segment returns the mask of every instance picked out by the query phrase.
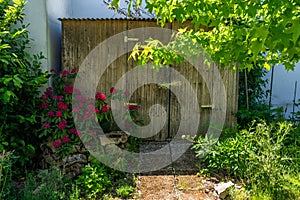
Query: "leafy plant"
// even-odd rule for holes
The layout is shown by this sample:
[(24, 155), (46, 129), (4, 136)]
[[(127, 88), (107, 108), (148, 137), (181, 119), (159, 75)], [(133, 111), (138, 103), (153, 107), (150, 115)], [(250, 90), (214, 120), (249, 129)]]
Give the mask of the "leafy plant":
[(129, 197), (133, 193), (135, 184), (134, 175), (125, 173), (120, 171), (117, 171), (106, 166), (101, 163), (96, 159), (92, 158), (90, 163), (82, 169), (82, 174), (76, 178), (76, 183), (78, 187), (81, 192), (81, 196), (85, 199), (97, 199), (107, 197), (114, 197), (119, 196), (123, 198)]
[(66, 195), (66, 192), (64, 192), (68, 189), (64, 186), (66, 181), (61, 171), (54, 167), (48, 170), (44, 170), (37, 174), (33, 173), (28, 174), (24, 183), (24, 188), (21, 193), (22, 199), (30, 199), (34, 200), (47, 199), (52, 200), (61, 199), (65, 199)]
[(118, 189), (117, 187), (116, 193), (122, 198), (126, 199), (133, 193), (134, 189), (132, 186), (126, 185), (121, 185)]
[(80, 188), (83, 193), (84, 196), (88, 199), (96, 199), (104, 194), (112, 185), (111, 179), (106, 167), (95, 160), (92, 161), (92, 162), (82, 169), (82, 174), (77, 178), (76, 183)]
[(266, 104), (266, 99), (269, 93), (269, 91), (265, 89), (267, 87), (268, 79), (264, 78), (267, 73), (267, 69), (261, 68), (257, 66), (253, 66), (252, 70), (251, 71), (243, 70), (239, 72), (239, 109), (247, 109), (251, 110), (255, 109), (256, 105), (259, 104)]
[[(36, 106), (39, 95), (39, 89), (43, 84), (47, 82), (47, 74), (42, 72), (40, 60), (44, 58), (42, 54), (30, 56), (26, 51), (29, 46), (29, 37), (26, 25), (23, 25), (23, 11), (25, 3), (23, 0), (1, 0), (0, 7), (0, 95), (0, 110), (1, 114), (0, 119), (1, 123), (0, 128), (0, 150), (14, 151), (14, 155), (18, 157), (15, 164), (19, 170), (32, 162), (32, 158), (39, 141), (35, 136), (35, 132), (38, 128), (38, 110)], [(16, 173), (18, 170), (14, 170)]]
[[(106, 95), (99, 93), (96, 94), (96, 98), (95, 105), (92, 105), (90, 100), (81, 95), (79, 91), (73, 91), (73, 81), (76, 76), (76, 71), (75, 69), (70, 72), (65, 70), (58, 74), (53, 70), (52, 71), (51, 77), (53, 81), (52, 86), (54, 87), (48, 87), (43, 95), (41, 96), (40, 105), (42, 116), (42, 128), (38, 136), (48, 142), (52, 141), (54, 149), (55, 147), (62, 157), (66, 155), (71, 151), (73, 144), (81, 144), (79, 137), (81, 133), (75, 128), (73, 113), (75, 117), (77, 117), (78, 121), (87, 122), (95, 119), (91, 119), (92, 113), (95, 113), (98, 120), (101, 125), (111, 123), (110, 111), (110, 106), (105, 102), (106, 98)], [(74, 92), (74, 97), (80, 100), (79, 104), (72, 107), (72, 96)], [(91, 129), (89, 137), (93, 137), (95, 133)], [(85, 138), (89, 136), (85, 136)]]
[[(292, 134), (294, 130), (291, 124), (284, 122), (268, 125), (264, 122), (255, 122), (250, 126), (249, 130), (242, 130), (232, 134), (231, 136), (219, 141), (209, 154), (204, 159), (210, 169), (225, 170), (229, 175), (242, 180), (246, 184), (246, 188), (250, 191), (251, 197), (267, 197), (273, 199), (293, 199), (299, 195), (299, 181), (296, 181), (299, 173), (299, 159), (299, 154), (297, 149), (299, 149), (299, 144), (290, 142), (296, 137)], [(203, 140), (199, 138), (199, 142), (194, 145), (196, 152), (201, 148)], [(300, 137), (298, 133), (297, 138)]]
[[(140, 6), (144, 2), (149, 13), (154, 12), (159, 23), (163, 26), (168, 22), (178, 21), (184, 27), (179, 29), (180, 35), (184, 35), (194, 42), (195, 46), (200, 45), (209, 54), (213, 61), (220, 64), (224, 67), (230, 66), (235, 69), (234, 64), (238, 64), (239, 69), (251, 69), (257, 65), (265, 68), (269, 70), (272, 65), (277, 64), (284, 64), (287, 70), (294, 68), (294, 64), (298, 62), (300, 58), (299, 38), (299, 26), (300, 6), (299, 1), (293, 0), (240, 1), (212, 1), (176, 0), (172, 1), (164, 0), (141, 0), (136, 2), (136, 6)], [(150, 41), (145, 45), (138, 44), (141, 47), (134, 50), (139, 60), (145, 63), (151, 61), (156, 64), (178, 60), (178, 52), (172, 50), (172, 41), (167, 45), (157, 42)], [(120, 0), (114, 0), (110, 5), (118, 8)], [(182, 46), (190, 51), (194, 48), (189, 44)], [(130, 3), (129, 9), (134, 4)], [(170, 53), (165, 53), (167, 49)]]
[(6, 152), (4, 150), (0, 156), (0, 199), (4, 199), (11, 195), (12, 189), (12, 168), (14, 160), (14, 156), (12, 152)]

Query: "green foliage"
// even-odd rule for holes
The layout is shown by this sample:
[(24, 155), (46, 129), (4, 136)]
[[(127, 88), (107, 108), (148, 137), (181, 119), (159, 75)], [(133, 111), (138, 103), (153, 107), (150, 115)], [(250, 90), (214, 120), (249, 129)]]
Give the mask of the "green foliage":
[(63, 172), (59, 169), (55, 167), (45, 170), (39, 171), (38, 173), (34, 172), (27, 174), (24, 180), (11, 184), (10, 191), (9, 195), (3, 198), (9, 200), (15, 200), (19, 199), (26, 200), (43, 200), (47, 199), (52, 200), (78, 200), (82, 199), (80, 196), (80, 191), (75, 183), (70, 179), (64, 176)]
[(263, 120), (269, 123), (276, 121), (278, 122), (280, 121), (284, 121), (284, 114), (283, 109), (282, 107), (276, 108), (270, 108), (268, 104), (256, 102), (258, 103), (253, 105), (248, 109), (244, 108), (240, 108), (236, 116), (237, 118), (238, 124), (240, 128), (248, 128), (252, 121), (255, 120)]
[[(284, 122), (268, 125), (264, 122), (257, 123), (255, 121), (248, 130), (243, 130), (236, 132), (232, 132), (217, 143), (212, 150), (204, 159), (210, 169), (224, 170), (231, 176), (244, 181), (247, 189), (251, 192), (251, 197), (269, 197), (272, 199), (294, 199), (299, 196), (299, 169), (298, 167), (300, 163), (299, 158), (299, 143), (295, 143), (300, 139), (299, 131), (295, 135), (295, 131), (290, 123)], [(194, 148), (198, 154), (204, 139), (199, 139), (197, 144), (194, 145)]]
[(268, 80), (264, 78), (267, 71), (266, 69), (258, 67), (259, 66), (254, 66), (252, 70), (248, 71), (244, 70), (239, 72), (239, 84), (238, 107), (239, 109), (237, 115), (236, 114), (238, 124), (242, 128), (248, 128), (247, 126), (254, 120), (265, 120), (266, 122), (270, 122), (275, 120), (279, 120), (283, 112), (282, 108), (270, 109), (270, 108), (266, 101), (269, 91), (264, 89), (267, 87)]
[(103, 195), (112, 185), (107, 169), (105, 166), (94, 160), (92, 162), (82, 169), (82, 173), (78, 178), (76, 181), (77, 185), (80, 187), (83, 192), (85, 197), (88, 199), (95, 199), (100, 196), (104, 196)]
[(98, 161), (92, 158), (92, 162), (82, 169), (82, 174), (76, 179), (76, 183), (81, 192), (81, 196), (85, 199), (99, 199), (99, 197), (110, 196), (120, 196), (124, 198), (130, 196), (134, 190), (134, 185), (135, 187), (133, 175), (127, 174), (123, 172), (117, 171), (107, 167)]
[(26, 177), (20, 181), (16, 182), (10, 181), (6, 185), (0, 184), (2, 190), (1, 194), (1, 199), (14, 200), (20, 199), (29, 200), (42, 200), (46, 199), (53, 200), (72, 200), (95, 199), (110, 199), (119, 196), (123, 198), (130, 197), (134, 190), (133, 177), (124, 173), (115, 171), (108, 168), (94, 160), (82, 170), (82, 174), (74, 179), (67, 178), (62, 171), (55, 167), (37, 172), (32, 172), (26, 175)]
[(118, 188), (117, 188), (116, 192), (118, 195), (119, 196), (124, 199), (126, 199), (133, 193), (134, 189), (132, 186), (126, 185), (122, 185)]
[(110, 179), (109, 174), (106, 167), (95, 160), (92, 161), (92, 162), (82, 169), (82, 173), (78, 178), (76, 181), (77, 185), (80, 187), (83, 192), (85, 197), (88, 199), (95, 199), (100, 196), (103, 196), (104, 193), (109, 190), (109, 189), (112, 185), (112, 183)]
[[(91, 100), (86, 98), (80, 94), (80, 91), (74, 91), (73, 84), (74, 79), (76, 76), (76, 70), (74, 69), (70, 71), (65, 70), (58, 74), (53, 69), (51, 76), (53, 87), (48, 87), (45, 92), (41, 97), (40, 104), (40, 112), (42, 116), (42, 127), (39, 133), (39, 137), (43, 139), (46, 143), (52, 142), (53, 146), (62, 157), (68, 155), (72, 149), (74, 144), (78, 144), (81, 145), (81, 139), (85, 140), (89, 140), (94, 137), (95, 133), (91, 130), (87, 130), (88, 134), (84, 134), (84, 135), (77, 130), (74, 123), (74, 115), (80, 124), (89, 122), (90, 121), (95, 121), (92, 114), (95, 114), (98, 121), (102, 126), (107, 124), (108, 127), (112, 123), (110, 109), (106, 102), (106, 96), (101, 93), (97, 93), (96, 96), (95, 105), (92, 105)], [(72, 95), (81, 102), (77, 105), (72, 105)]]
[(28, 174), (24, 183), (24, 189), (20, 191), (20, 199), (29, 200), (39, 200), (46, 199), (53, 200), (66, 199), (70, 194), (70, 192), (73, 192), (71, 187), (70, 189), (70, 180), (68, 180), (58, 168), (52, 167), (54, 168), (52, 168), (48, 170), (44, 170), (37, 174), (32, 173)]
[[(270, 91), (266, 91), (265, 88), (267, 87), (268, 79), (264, 78), (268, 70), (257, 67), (259, 66), (254, 66), (252, 70), (250, 71), (246, 71), (246, 76), (245, 74), (245, 70), (239, 72), (239, 109), (245, 109), (247, 108), (246, 101), (246, 90), (248, 94), (248, 105), (250, 110), (254, 109), (257, 104), (262, 104), (266, 103), (266, 99)], [(247, 89), (246, 87), (245, 78), (247, 81)]]
[(3, 151), (0, 157), (0, 199), (4, 199), (11, 195), (12, 187), (12, 167), (14, 163), (13, 158), (14, 156), (12, 152), (7, 152)]
[(20, 0), (1, 0), (0, 7), (0, 94), (0, 110), (1, 114), (0, 119), (1, 123), (0, 128), (0, 152), (4, 149), (10, 151), (14, 150), (14, 154), (19, 157), (16, 164), (18, 166), (24, 166), (32, 161), (31, 156), (35, 151), (35, 147), (37, 143), (35, 136), (35, 130), (38, 126), (37, 119), (38, 114), (36, 104), (39, 93), (39, 89), (41, 85), (47, 82), (47, 75), (42, 72), (40, 66), (40, 59), (44, 58), (42, 54), (31, 56), (25, 51), (29, 44), (28, 32), (25, 25), (22, 24), (23, 16), (24, 1)]
[[(98, 132), (91, 128), (96, 119), (105, 133), (111, 131), (116, 125), (113, 120), (112, 115), (108, 101), (110, 99), (121, 101), (121, 105), (125, 105), (126, 112), (122, 119), (126, 130), (130, 132), (134, 130), (134, 124), (142, 124), (143, 121), (139, 119), (139, 106), (133, 103), (129, 103), (129, 91), (121, 91), (112, 87), (108, 96), (102, 93), (97, 92), (95, 96), (95, 101), (82, 95), (80, 91), (74, 89), (73, 82), (77, 74), (76, 69), (70, 70), (72, 71), (65, 70), (57, 74), (55, 70), (51, 70), (52, 87), (48, 87), (40, 99), (40, 111), (42, 118), (42, 126), (38, 135), (47, 144), (56, 149), (60, 156), (63, 157), (69, 154), (74, 144), (82, 145), (82, 140), (85, 144), (91, 141), (95, 142), (99, 141), (97, 137)], [(127, 145), (131, 146), (135, 144), (133, 137)], [(73, 97), (77, 100), (75, 104), (73, 104)], [(76, 128), (75, 125), (74, 120), (76, 120)], [(77, 130), (79, 126), (81, 129)]]
[[(72, 184), (71, 180), (63, 176), (62, 172), (56, 168), (50, 168), (52, 169), (40, 171), (39, 173), (30, 172), (32, 173), (27, 174), (25, 178), (16, 182), (10, 181), (6, 186), (5, 193), (2, 193), (1, 199), (14, 200), (20, 199), (29, 200), (42, 200), (47, 199), (51, 200), (66, 199), (71, 199), (72, 196), (76, 196), (76, 191), (75, 185)], [(75, 198), (77, 200), (80, 198)]]
[[(233, 66), (236, 62), (240, 69), (252, 69), (254, 64), (269, 70), (272, 65), (279, 63), (284, 64), (287, 69), (293, 69), (295, 63), (299, 61), (300, 49), (300, 8), (300, 3), (296, 0), (276, 0), (254, 1), (232, 1), (208, 0), (204, 1), (184, 0), (145, 0), (146, 7), (150, 13), (154, 12), (158, 21), (162, 26), (167, 22), (172, 22), (176, 20), (181, 23), (190, 22), (191, 24), (190, 28), (180, 30), (184, 35), (203, 47), (205, 51), (209, 54), (214, 62), (219, 63), (223, 66)], [(155, 63), (160, 63), (165, 60), (176, 60), (176, 51), (172, 57), (167, 54), (160, 54), (160, 57), (153, 53), (165, 51), (164, 45), (155, 47), (148, 43), (148, 48), (143, 48), (139, 55), (144, 53), (149, 56), (138, 58), (145, 62), (152, 61)], [(121, 0), (113, 0), (112, 6), (118, 6)]]

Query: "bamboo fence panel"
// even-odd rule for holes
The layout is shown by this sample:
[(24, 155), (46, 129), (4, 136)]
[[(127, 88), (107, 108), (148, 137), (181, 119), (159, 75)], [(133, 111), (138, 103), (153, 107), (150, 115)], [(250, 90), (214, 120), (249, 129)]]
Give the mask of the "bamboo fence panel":
[[(147, 27), (159, 27), (155, 20), (140, 19), (142, 20), (108, 19), (61, 19), (62, 23), (62, 60), (63, 68), (69, 69), (78, 68), (88, 54), (99, 44), (106, 39), (118, 33), (136, 28)], [(189, 126), (184, 128), (185, 134), (196, 134), (194, 133), (189, 133), (189, 127), (194, 123), (193, 119), (181, 119), (180, 112), (181, 108), (177, 98), (168, 88), (161, 87), (157, 84), (152, 84), (144, 85), (133, 91), (132, 85), (130, 85), (130, 81), (124, 81), (128, 90), (133, 93), (130, 100), (132, 102), (138, 103), (141, 107), (140, 113), (146, 124), (150, 123), (149, 110), (152, 105), (159, 104), (163, 106), (167, 114), (167, 121), (159, 133), (148, 140), (165, 141), (173, 138), (177, 132), (181, 120), (185, 120)], [(209, 124), (211, 113), (211, 108), (204, 106), (212, 104), (210, 95), (207, 84), (214, 84), (213, 70), (205, 69), (201, 74), (189, 63), (185, 60), (182, 64), (171, 66), (174, 70), (176, 70), (187, 79), (196, 93), (199, 103), (200, 121), (198, 129), (198, 133), (205, 133)], [(132, 59), (128, 60), (129, 52), (117, 59), (109, 65), (104, 74), (98, 81), (98, 85), (97, 90), (102, 92), (108, 94), (110, 90), (125, 73), (136, 67), (136, 63)], [(235, 125), (236, 121), (235, 115), (237, 111), (238, 99), (238, 73), (227, 69), (219, 69), (220, 73), (223, 79), (227, 96), (227, 108), (225, 126), (232, 127)], [(154, 33), (146, 32), (142, 35), (128, 35), (128, 38), (138, 38), (139, 42), (143, 42), (150, 37), (154, 39), (157, 38), (163, 38), (163, 42), (166, 43), (170, 40), (170, 35), (163, 35), (159, 31)], [(137, 83), (141, 77), (148, 78), (155, 78), (155, 71), (146, 73), (142, 67), (134, 76)], [(176, 22), (166, 24), (165, 28), (176, 30), (182, 26)], [(101, 52), (105, 57), (114, 56), (116, 52), (112, 52), (108, 46), (106, 52)], [(128, 42), (124, 48), (128, 50), (132, 49), (136, 42)], [(175, 73), (170, 76), (166, 73), (166, 80), (177, 80)], [(208, 76), (204, 78), (210, 81), (204, 82), (203, 75)], [(95, 59), (93, 64), (97, 65), (98, 59)], [(99, 62), (107, 62), (105, 59)]]

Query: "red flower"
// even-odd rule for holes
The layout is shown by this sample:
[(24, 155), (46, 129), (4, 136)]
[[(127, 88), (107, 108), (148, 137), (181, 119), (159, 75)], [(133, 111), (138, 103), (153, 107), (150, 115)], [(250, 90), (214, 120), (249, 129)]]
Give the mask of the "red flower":
[(54, 112), (53, 111), (49, 111), (48, 114), (49, 117), (54, 117)]
[(49, 87), (47, 88), (45, 93), (49, 96), (52, 95), (52, 87)]
[(131, 96), (130, 95), (130, 91), (129, 90), (125, 90), (124, 95), (127, 97)]
[(94, 110), (94, 106), (92, 105), (88, 105), (87, 108), (88, 111), (93, 111)]
[(77, 73), (77, 69), (75, 68), (74, 67), (71, 71), (72, 74), (76, 74)]
[(110, 106), (108, 105), (103, 105), (101, 111), (102, 112), (107, 112), (110, 108)]
[(83, 119), (83, 118), (81, 115), (77, 117), (77, 119), (80, 123)]
[(53, 146), (56, 148), (60, 147), (61, 143), (61, 141), (60, 140), (56, 140), (53, 142)]
[(62, 116), (62, 111), (58, 110), (57, 112), (56, 110), (56, 117), (58, 118)]
[(74, 106), (72, 110), (73, 110), (74, 113), (79, 113), (80, 109), (79, 107), (75, 106)]
[(113, 94), (117, 91), (116, 90), (113, 86), (110, 90), (110, 93)]
[(56, 70), (55, 69), (51, 69), (50, 71), (52, 74), (56, 74)]
[(48, 108), (49, 108), (49, 104), (47, 102), (43, 102), (41, 105), (41, 106), (43, 109)]
[(96, 95), (96, 99), (101, 101), (105, 101), (106, 100), (106, 96), (105, 95), (101, 93), (97, 93)]
[(70, 128), (70, 134), (73, 134), (77, 135), (78, 132), (77, 132), (76, 128), (72, 128), (71, 130)]
[(89, 131), (92, 136), (94, 136), (95, 132), (92, 130)]
[(84, 107), (84, 103), (82, 102), (79, 103), (79, 108), (83, 108)]
[(73, 92), (73, 88), (74, 90), (73, 86), (64, 86), (64, 91), (68, 94), (72, 94)]
[(56, 96), (51, 97), (55, 100), (59, 100), (63, 99), (63, 96), (62, 95), (58, 96), (54, 95)]
[(85, 101), (85, 97), (79, 94), (75, 96), (75, 98), (81, 101)]
[(133, 105), (127, 104), (126, 107), (127, 110), (134, 110), (138, 111), (139, 107), (137, 105)]
[(68, 108), (68, 106), (63, 102), (58, 102), (57, 106), (62, 110), (67, 110)]
[(99, 110), (96, 106), (95, 111), (95, 113), (98, 114), (99, 112)]
[(74, 89), (73, 91), (76, 95), (80, 95), (81, 93), (79, 89)]
[(41, 99), (46, 100), (50, 97), (45, 93), (45, 95), (44, 93), (41, 97)]
[(62, 141), (62, 143), (68, 143), (70, 140), (68, 135), (64, 135), (66, 136), (63, 136)]
[(49, 122), (45, 122), (44, 124), (43, 122), (43, 128), (47, 129), (50, 128), (50, 123)]
[(68, 75), (70, 73), (66, 70), (64, 70), (61, 72), (61, 76), (64, 77)]
[(90, 114), (87, 110), (84, 115), (84, 119), (87, 120), (90, 118)]
[(58, 125), (58, 129), (63, 130), (66, 128), (67, 121), (65, 120), (61, 120), (63, 121), (60, 121)]

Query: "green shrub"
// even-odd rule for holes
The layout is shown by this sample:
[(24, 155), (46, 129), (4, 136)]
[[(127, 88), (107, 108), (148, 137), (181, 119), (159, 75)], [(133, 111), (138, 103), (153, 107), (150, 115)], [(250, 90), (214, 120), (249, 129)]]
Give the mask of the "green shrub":
[[(108, 123), (108, 127), (112, 122), (110, 108), (106, 101), (106, 95), (99, 93), (96, 94), (95, 105), (92, 105), (91, 101), (83, 96), (81, 94), (78, 90), (74, 91), (73, 82), (77, 74), (76, 70), (74, 69), (69, 72), (68, 70), (64, 70), (60, 73), (56, 73), (55, 70), (51, 70), (52, 87), (48, 87), (45, 92), (41, 95), (40, 102), (40, 111), (42, 118), (41, 125), (42, 127), (39, 132), (39, 136), (44, 142), (51, 143), (58, 154), (62, 157), (69, 155), (72, 149), (74, 144), (82, 144), (82, 140), (89, 140), (93, 139), (96, 140), (96, 136), (93, 130), (85, 130), (89, 134), (85, 134), (76, 129), (74, 120), (76, 116), (80, 124), (77, 124), (77, 127), (90, 121), (94, 121), (93, 115), (94, 113), (101, 126)], [(72, 94), (80, 101), (79, 105), (72, 105)], [(84, 125), (89, 128), (89, 123)], [(78, 117), (82, 118), (80, 121)]]
[(106, 166), (93, 158), (92, 157), (92, 161), (86, 166), (82, 170), (82, 174), (76, 178), (76, 183), (78, 188), (81, 192), (81, 197), (85, 199), (102, 199), (119, 196), (119, 197), (126, 198), (130, 197), (134, 190), (135, 182), (134, 175), (112, 169)]
[[(242, 130), (237, 132), (230, 137), (220, 140), (208, 155), (204, 159), (210, 169), (224, 170), (231, 176), (237, 179), (242, 179), (246, 186), (251, 192), (251, 198), (253, 197), (261, 198), (262, 196), (271, 198), (272, 199), (295, 199), (299, 194), (299, 169), (300, 162), (299, 159), (299, 145), (295, 143), (291, 142), (295, 137), (299, 139), (300, 135), (295, 136), (293, 133), (294, 130), (291, 124), (284, 122), (268, 125), (264, 122), (253, 123), (248, 130)], [(203, 142), (203, 139), (199, 139), (199, 142), (193, 146), (198, 154)]]
[(133, 193), (134, 189), (132, 186), (126, 185), (122, 185), (118, 188), (117, 188), (116, 192), (118, 195), (119, 196), (122, 198), (126, 199)]
[(25, 2), (22, 0), (1, 0), (0, 7), (0, 94), (0, 119), (1, 123), (0, 128), (0, 151), (6, 150), (10, 151), (14, 150), (14, 155), (19, 157), (16, 161), (16, 165), (22, 167), (31, 162), (34, 152), (38, 142), (34, 131), (38, 129), (37, 110), (36, 103), (39, 96), (39, 89), (41, 85), (47, 82), (47, 75), (42, 72), (40, 66), (41, 66), (40, 59), (43, 59), (42, 54), (31, 56), (25, 51), (29, 44), (28, 32), (25, 25), (22, 24), (23, 18), (23, 11)]
[(106, 192), (112, 187), (112, 183), (110, 177), (107, 167), (103, 165), (95, 160), (92, 161), (92, 162), (83, 168), (82, 169), (82, 174), (77, 178), (76, 182), (77, 184), (80, 188), (83, 193), (83, 196), (88, 199), (97, 199), (97, 197), (99, 197), (103, 196), (105, 192)]
[(13, 158), (14, 156), (12, 152), (7, 152), (3, 151), (0, 156), (0, 199), (6, 199), (11, 195), (13, 187), (12, 186), (12, 174)]
[(20, 194), (21, 192), (20, 198), (26, 200), (39, 200), (46, 199), (51, 200), (66, 199), (69, 195), (68, 191), (69, 193), (70, 188), (68, 186), (69, 180), (67, 180), (63, 174), (58, 168), (52, 167), (52, 168), (48, 170), (44, 170), (37, 174), (33, 173), (28, 174), (24, 183), (24, 187), (21, 191)]

